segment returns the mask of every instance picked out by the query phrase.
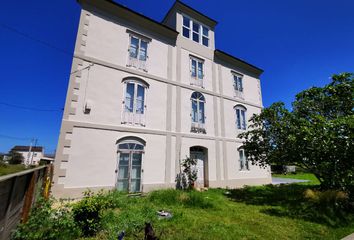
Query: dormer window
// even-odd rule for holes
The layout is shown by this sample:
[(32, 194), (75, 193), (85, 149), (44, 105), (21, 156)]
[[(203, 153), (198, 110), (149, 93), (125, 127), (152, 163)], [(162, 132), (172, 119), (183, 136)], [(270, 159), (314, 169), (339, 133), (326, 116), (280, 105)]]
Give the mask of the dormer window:
[(201, 24), (196, 21), (189, 18), (190, 17), (183, 16), (183, 21), (182, 32), (183, 36), (207, 47), (209, 46), (209, 29), (205, 26)]

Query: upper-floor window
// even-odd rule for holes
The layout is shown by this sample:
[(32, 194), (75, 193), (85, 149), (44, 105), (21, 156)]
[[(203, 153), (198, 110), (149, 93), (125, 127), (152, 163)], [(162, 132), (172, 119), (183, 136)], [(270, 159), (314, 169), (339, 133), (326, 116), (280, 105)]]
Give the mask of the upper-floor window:
[(140, 79), (134, 78), (127, 78), (123, 80), (125, 85), (125, 100), (123, 101), (124, 105), (124, 109), (122, 119), (122, 123), (126, 123), (134, 125), (138, 125), (145, 126), (145, 115), (146, 105), (145, 101), (146, 97), (146, 89), (148, 88), (148, 84)]
[(183, 36), (207, 47), (209, 46), (209, 29), (205, 26), (189, 18), (190, 17), (183, 16), (183, 21), (182, 32)]
[(129, 56), (128, 62), (127, 66), (130, 66), (147, 71), (147, 64), (146, 64), (148, 57), (147, 52), (148, 54), (148, 44), (150, 40), (137, 35), (131, 34), (130, 35)]
[(204, 73), (203, 69), (204, 61), (198, 58), (190, 56), (190, 63), (191, 81), (191, 85), (195, 85), (201, 87), (203, 87), (203, 81)]
[(246, 121), (246, 111), (247, 111), (245, 107), (241, 105), (237, 105), (235, 106), (236, 118), (236, 128), (239, 130), (246, 130), (247, 126)]
[(243, 76), (239, 74), (235, 73), (232, 73), (233, 77), (233, 84), (234, 88), (235, 96), (240, 98), (244, 98), (244, 94), (242, 93), (244, 93), (243, 82)]
[(240, 169), (241, 171), (248, 170), (249, 170), (249, 165), (246, 154), (244, 150), (245, 149), (240, 148), (242, 149), (237, 150), (239, 151), (239, 163)]
[(192, 118), (192, 126), (191, 131), (200, 133), (198, 132), (206, 133), (205, 126), (205, 99), (203, 95), (201, 93), (197, 92), (193, 92), (191, 96), (192, 110), (192, 114), (191, 112)]

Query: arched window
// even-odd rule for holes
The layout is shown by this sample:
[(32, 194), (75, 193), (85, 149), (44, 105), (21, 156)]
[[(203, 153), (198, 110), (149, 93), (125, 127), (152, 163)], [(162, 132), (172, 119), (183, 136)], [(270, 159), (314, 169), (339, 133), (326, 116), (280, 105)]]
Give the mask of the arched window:
[(122, 123), (127, 123), (129, 124), (145, 126), (145, 117), (144, 117), (146, 105), (146, 90), (150, 86), (146, 82), (141, 79), (133, 77), (123, 79), (123, 83), (125, 84), (125, 94), (124, 107), (124, 111), (122, 119)]
[(193, 92), (191, 96), (192, 110), (191, 117), (192, 115), (192, 132), (201, 132), (205, 133), (205, 126), (204, 128), (205, 120), (205, 99), (203, 95), (201, 93), (197, 92)]
[(119, 191), (134, 192), (141, 192), (141, 182), (142, 162), (142, 158), (144, 151), (145, 143), (142, 139), (134, 137), (128, 137), (120, 139), (117, 143), (118, 147), (118, 165), (117, 188)]
[(246, 113), (247, 109), (243, 106), (241, 105), (237, 105), (235, 106), (236, 118), (236, 128), (240, 130), (246, 130), (247, 126), (246, 119)]

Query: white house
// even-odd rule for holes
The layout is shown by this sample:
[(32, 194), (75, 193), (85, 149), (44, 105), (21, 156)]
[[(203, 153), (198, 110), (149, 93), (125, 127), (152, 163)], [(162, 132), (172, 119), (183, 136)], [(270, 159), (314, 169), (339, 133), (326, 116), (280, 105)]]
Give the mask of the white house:
[(68, 90), (55, 161), (55, 172), (53, 192), (56, 197), (77, 197), (88, 188), (94, 190), (115, 188), (132, 192), (149, 191), (155, 189), (175, 187), (175, 179), (180, 170), (180, 163), (187, 155), (198, 159), (198, 185), (208, 187), (239, 187), (245, 185), (267, 184), (271, 182), (270, 171), (247, 163), (238, 134), (247, 129), (247, 121), (253, 114), (261, 112), (262, 104), (260, 82), (259, 78), (263, 71), (257, 67), (215, 48), (215, 37), (214, 32), (217, 22), (177, 0), (166, 15), (162, 22), (158, 22), (110, 0), (78, 0), (82, 8)]
[(23, 157), (23, 164), (28, 165), (38, 165), (42, 157), (43, 159), (44, 155), (44, 151), (43, 147), (39, 146), (15, 146), (10, 150), (20, 153)]

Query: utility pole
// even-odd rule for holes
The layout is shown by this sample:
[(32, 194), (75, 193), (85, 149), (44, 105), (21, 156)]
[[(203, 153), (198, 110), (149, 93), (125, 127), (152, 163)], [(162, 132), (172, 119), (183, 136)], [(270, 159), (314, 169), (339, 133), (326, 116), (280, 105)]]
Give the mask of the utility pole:
[(35, 139), (31, 139), (30, 145), (27, 157), (26, 165), (29, 165), (31, 151), (32, 149), (32, 144), (34, 140)]
[[(33, 157), (34, 153), (32, 153), (31, 158), (31, 166), (33, 162)], [(38, 139), (33, 139), (35, 140), (34, 147), (36, 147)]]

